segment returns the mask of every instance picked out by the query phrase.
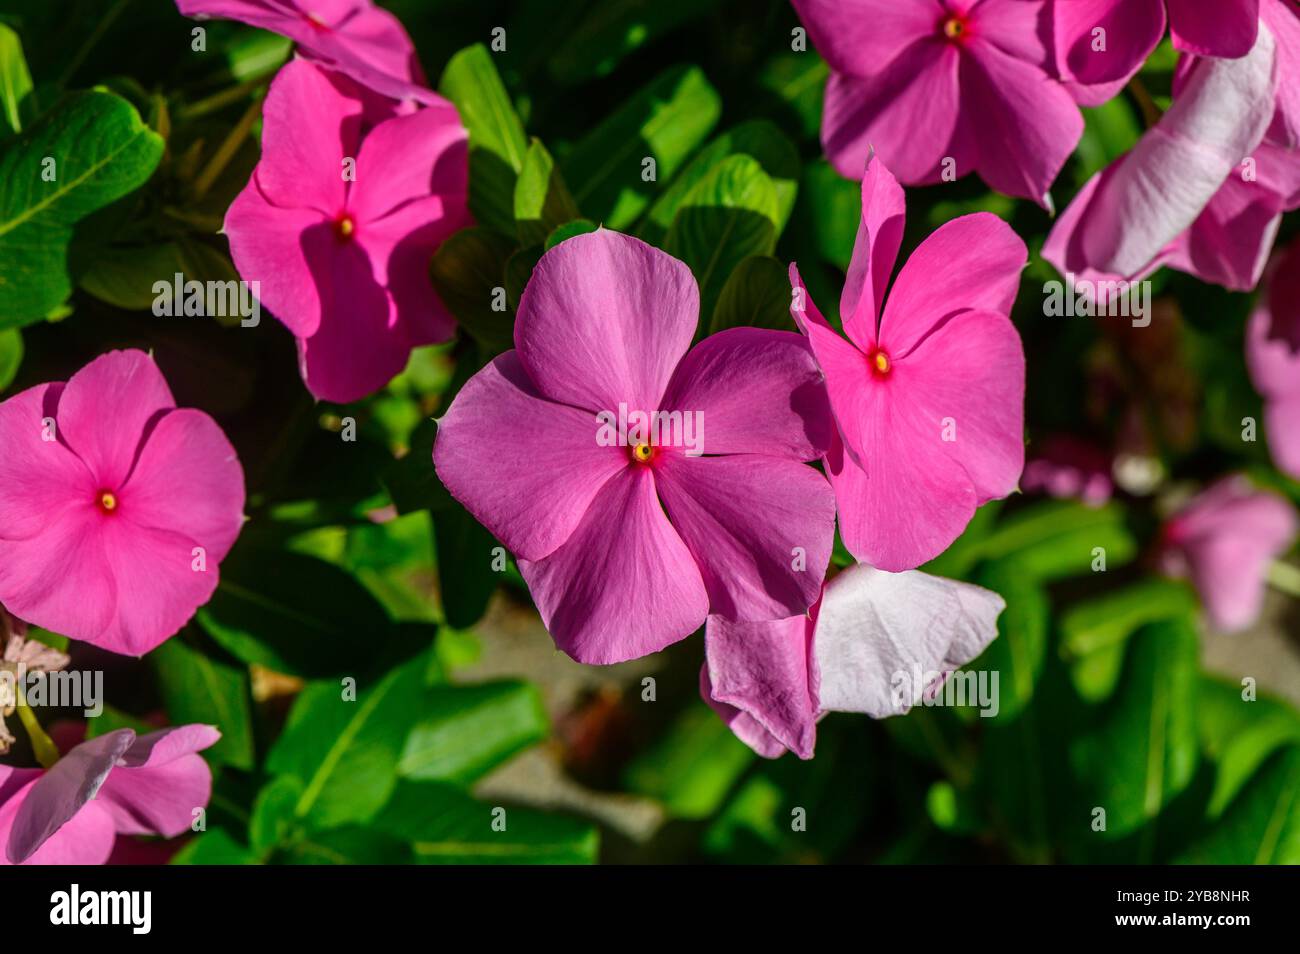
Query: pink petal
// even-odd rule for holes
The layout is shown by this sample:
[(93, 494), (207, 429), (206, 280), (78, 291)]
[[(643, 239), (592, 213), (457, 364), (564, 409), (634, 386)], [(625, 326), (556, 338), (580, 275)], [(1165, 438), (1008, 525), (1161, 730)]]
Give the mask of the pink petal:
[(541, 561), (519, 560), (519, 566), (545, 623), (559, 648), (581, 663), (610, 665), (659, 651), (691, 634), (703, 624), (708, 611), (708, 595), (692, 556), (663, 512), (655, 492), (655, 481), (649, 467), (627, 467), (606, 484), (566, 543)]
[(973, 38), (968, 47), (970, 54), (961, 60), (962, 114), (966, 123), (980, 123), (978, 173), (990, 186), (1009, 195), (1026, 197), (1050, 209), (1048, 190), (1083, 134), (1083, 118), (1068, 91), (1038, 67), (1009, 55), (991, 43)]
[(1025, 244), (1006, 222), (989, 213), (975, 213), (949, 221), (927, 237), (905, 263), (890, 293), (881, 324), (880, 342), (892, 358), (901, 358), (914, 349), (950, 317), (960, 310), (981, 310), (1006, 315), (1010, 313), (1028, 257)]
[(905, 206), (903, 190), (883, 162), (873, 158), (869, 162), (862, 183), (861, 200), (862, 212), (852, 256), (841, 297), (840, 310), (846, 334), (860, 348), (868, 348), (876, 339), (878, 322), (890, 276), (895, 264), (905, 225)]
[(347, 188), (343, 159), (356, 159), (361, 135), (363, 104), (347, 77), (327, 72), (310, 62), (296, 58), (281, 69), (271, 84), (263, 109), (262, 157), (255, 174), (263, 195), (274, 205), (286, 209), (313, 209), (331, 218), (344, 210)]
[(616, 412), (621, 401), (632, 409), (647, 411), (657, 409), (674, 370), (689, 347), (698, 322), (699, 291), (690, 269), (683, 263), (635, 238), (604, 229), (567, 239), (543, 255), (524, 291), (515, 325), (515, 341), (524, 367), (544, 397), (588, 410)]
[(260, 302), (297, 337), (313, 335), (321, 325), (322, 295), (312, 260), (320, 255), (326, 239), (332, 241), (332, 222), (315, 209), (283, 209), (271, 204), (259, 188), (256, 173), (231, 205), (226, 215), (224, 230), (229, 240), (232, 259), (240, 276), (244, 281), (261, 285), (256, 290)]
[(606, 481), (629, 466), (628, 451), (622, 447), (602, 447), (597, 443), (598, 425), (595, 415), (543, 399), (525, 373), (516, 351), (510, 351), (491, 362), (465, 384), (439, 423), (433, 458), (437, 474), (452, 495), (511, 551), (524, 559), (539, 560), (549, 555), (571, 537)]
[[(99, 802), (92, 801), (86, 804), (53, 835), (44, 842), (23, 864), (51, 866), (80, 866), (105, 864), (112, 851), (116, 836), (112, 818)], [(18, 795), (0, 807), (0, 843), (8, 843), (14, 820), (30, 792), (30, 786), (27, 791)], [(0, 852), (0, 866), (13, 864), (4, 852)]]
[(1277, 110), (1268, 136), (1276, 145), (1291, 149), (1300, 148), (1300, 11), (1294, 5), (1275, 1), (1263, 3), (1261, 12), (1264, 23), (1272, 34), (1277, 44), (1278, 69)]
[(356, 168), (357, 177), (349, 197), (348, 208), (362, 224), (381, 218), (408, 202), (439, 194), (449, 200), (456, 199), (463, 209), (467, 192), (467, 135), (454, 106), (447, 104), (425, 108), (413, 114), (395, 117), (376, 126), (361, 145)]
[(809, 759), (813, 754), (819, 710), (811, 692), (809, 659), (812, 643), (813, 623), (807, 615), (763, 623), (736, 623), (714, 615), (709, 617), (705, 630), (706, 674), (712, 700), (741, 710), (749, 715), (785, 749), (793, 750), (800, 758)]
[(27, 792), (10, 823), (6, 841), (6, 854), (10, 863), (21, 864), (33, 856), (41, 846), (80, 812), (87, 802), (93, 799), (122, 755), (135, 739), (135, 733), (129, 729), (121, 729), (78, 745), (35, 781)]
[(119, 507), (113, 517), (137, 526), (179, 534), (193, 545), (203, 547), (213, 567), (228, 554), (244, 523), (244, 474), (233, 446), (213, 419), (199, 410), (179, 409), (165, 413), (147, 437), (133, 473), (119, 496)]
[(1283, 211), (1283, 198), (1257, 182), (1245, 182), (1236, 173), (1229, 175), (1191, 227), (1172, 242), (1159, 259), (1164, 264), (1196, 276), (1204, 281), (1238, 291), (1251, 291), (1261, 278), (1280, 225)]
[(1176, 48), (1191, 53), (1213, 57), (1238, 58), (1247, 55), (1256, 43), (1260, 11), (1260, 0), (1217, 0), (1212, 4), (1207, 4), (1202, 0), (1167, 0), (1172, 38)]
[[(826, 465), (839, 504), (841, 535), (847, 548), (860, 560), (890, 571), (911, 569), (938, 555), (962, 532), (978, 504), (1013, 491), (1023, 467), (1024, 360), (1019, 337), (1007, 317), (989, 312), (964, 312), (947, 321), (903, 360), (897, 360), (884, 380), (861, 375), (856, 458), (833, 448)], [(837, 387), (828, 370), (828, 385), (834, 407)], [(899, 513), (909, 514), (906, 522), (896, 519)]]
[(751, 455), (691, 458), (676, 453), (662, 453), (655, 471), (657, 488), (675, 528), (695, 558), (709, 594), (710, 612), (733, 620), (764, 621), (802, 614), (817, 599), (833, 545), (835, 502), (830, 486), (816, 470), (792, 461)]
[(979, 656), (997, 635), (996, 621), (1006, 603), (992, 591), (914, 571), (894, 574), (859, 564), (842, 572), (828, 584), (817, 621), (813, 647), (819, 683), (818, 698), (821, 709), (866, 713), (874, 719), (903, 714), (920, 701), (929, 684), (929, 675), (955, 670)]
[(708, 666), (706, 662), (701, 668), (699, 685), (701, 697), (714, 711), (728, 728), (743, 742), (762, 757), (770, 759), (780, 758), (788, 749), (751, 714), (714, 698), (712, 685), (709, 678)]
[(173, 837), (191, 828), (195, 809), (205, 807), (210, 799), (212, 778), (208, 765), (197, 752), (214, 744), (221, 735), (212, 726), (190, 725), (154, 733), (140, 738), (123, 755), (123, 766), (109, 777), (98, 797), (112, 816), (119, 835), (155, 834)]
[(102, 488), (80, 459), (60, 440), (44, 440), (43, 436), (58, 437), (57, 427), (47, 431), (45, 418), (53, 419), (64, 384), (35, 386), (0, 403), (0, 512), (0, 554), (8, 541), (28, 540), (44, 532), (57, 515), (81, 502), (91, 503)]
[(1272, 459), (1280, 471), (1300, 481), (1300, 390), (1287, 396), (1266, 401), (1264, 411), (1264, 424)]
[[(1254, 51), (1243, 60), (1201, 60), (1169, 111), (1105, 177), (1087, 201), (1087, 210), (1074, 224), (1080, 234), (1077, 246), (1068, 234), (1058, 237), (1066, 222), (1058, 223), (1048, 243), (1080, 248), (1090, 268), (1123, 276), (1139, 275), (1164, 248), (1193, 223), (1243, 157), (1258, 145), (1271, 118), (1274, 48), (1268, 32), (1262, 30)], [(1085, 201), (1082, 193), (1075, 204)]]
[(1266, 292), (1261, 295), (1247, 327), (1245, 355), (1252, 380), (1264, 398), (1281, 398), (1300, 393), (1300, 241), (1296, 241), (1280, 256), (1272, 268)]
[(802, 336), (788, 332), (750, 328), (732, 328), (706, 338), (680, 362), (662, 402), (663, 409), (697, 415), (705, 455), (753, 453), (810, 461), (825, 453), (832, 425), (821, 372)]
[(1035, 0), (983, 0), (970, 6), (971, 32), (993, 44), (1010, 56), (1049, 72), (1055, 68), (1055, 54), (1051, 44), (1056, 27), (1053, 21), (1054, 8), (1058, 3)]
[(961, 137), (958, 123), (962, 114), (958, 77), (961, 55), (956, 47), (937, 37), (920, 40), (905, 49), (878, 74), (866, 79), (843, 73), (833, 73), (827, 85), (821, 136), (827, 158), (841, 175), (859, 181), (874, 150), (902, 184), (915, 185), (941, 182), (944, 157), (954, 158), (958, 176), (972, 172), (973, 154)]
[[(1125, 83), (1138, 71), (1162, 38), (1165, 30), (1165, 5), (1163, 0), (1061, 0), (1055, 4), (1055, 37), (1058, 63), (1063, 76), (1083, 86)], [(1104, 30), (1105, 50), (1093, 49), (1099, 42), (1094, 30)]]
[(397, 323), (413, 346), (446, 342), (454, 335), (455, 320), (438, 297), (429, 276), (429, 264), (437, 249), (449, 235), (471, 223), (463, 199), (427, 196), (412, 201), (382, 218), (359, 227), (357, 239), (369, 258), (377, 280), (387, 291), (397, 312)]
[(380, 285), (359, 232), (353, 240), (338, 240), (329, 225), (316, 226), (302, 237), (321, 297), (321, 315), (318, 328), (310, 337), (298, 336), (300, 368), (304, 382), (315, 397), (337, 403), (350, 403), (381, 389), (407, 366), (412, 343), (397, 321), (396, 311), (385, 289)]
[(73, 375), (59, 396), (56, 417), (59, 435), (85, 463), (102, 489), (118, 491), (129, 475), (147, 426), (158, 413), (175, 408), (175, 402), (164, 378), (151, 357), (139, 350), (109, 352), (100, 356)]
[(939, 31), (943, 11), (931, 3), (900, 3), (895, 0), (793, 0), (795, 10), (808, 31), (816, 50), (838, 72), (864, 76), (878, 73), (908, 45), (924, 37), (932, 37)]

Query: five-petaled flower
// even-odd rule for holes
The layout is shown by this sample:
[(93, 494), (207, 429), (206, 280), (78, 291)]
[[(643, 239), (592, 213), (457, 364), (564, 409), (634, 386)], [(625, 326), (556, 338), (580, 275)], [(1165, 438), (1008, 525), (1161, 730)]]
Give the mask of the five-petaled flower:
[[(740, 620), (771, 620), (802, 613), (816, 600), (831, 552), (834, 522), (834, 498), (823, 476), (804, 464), (826, 451), (830, 427), (821, 377), (804, 342), (794, 333), (739, 327), (710, 336), (688, 353), (699, 316), (699, 289), (687, 265), (634, 238), (604, 229), (564, 241), (542, 256), (522, 297), (515, 326), (515, 349), (495, 359), (464, 386), (441, 421), (433, 453), (438, 474), (450, 492), (515, 554), (544, 620), (560, 648), (582, 663), (612, 663), (653, 653), (695, 631), (710, 613)], [(692, 456), (681, 446), (634, 440), (610, 447), (597, 431), (621, 403), (636, 412), (699, 413), (704, 421), (702, 456)]]

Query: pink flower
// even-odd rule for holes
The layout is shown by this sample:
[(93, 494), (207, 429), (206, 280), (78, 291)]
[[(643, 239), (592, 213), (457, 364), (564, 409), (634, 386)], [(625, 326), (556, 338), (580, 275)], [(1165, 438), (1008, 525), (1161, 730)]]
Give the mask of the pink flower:
[(840, 174), (857, 181), (873, 148), (904, 184), (919, 185), (976, 172), (994, 189), (1049, 205), (1048, 189), (1082, 135), (1083, 119), (1068, 90), (1054, 76), (1054, 54), (1050, 46), (1052, 5), (1044, 0), (792, 0), (815, 45), (833, 70), (825, 95), (822, 142), (828, 157)]
[(1101, 506), (1110, 500), (1114, 489), (1111, 477), (1112, 461), (1110, 455), (1092, 444), (1066, 435), (1059, 435), (1046, 439), (1026, 465), (1020, 487), (1024, 493), (1042, 493), (1055, 498), (1078, 499), (1090, 506)]
[(196, 753), (213, 745), (221, 736), (212, 726), (193, 724), (138, 737), (131, 729), (120, 729), (79, 744), (47, 770), (0, 767), (0, 841), (5, 849), (0, 864), (99, 865), (108, 861), (118, 835), (154, 834), (172, 838), (190, 829), (196, 809), (206, 807), (211, 793), (211, 772), (203, 758)]
[(314, 396), (345, 404), (381, 389), (405, 367), (413, 347), (449, 339), (454, 322), (435, 294), (427, 269), (441, 241), (468, 222), (466, 134), (452, 105), (434, 105), (409, 115), (375, 117), (366, 107), (365, 91), (345, 77), (300, 60), (287, 65), (274, 80), (264, 105), (263, 155), (248, 185), (229, 208), (225, 225), (235, 266), (246, 281), (260, 281), (260, 300), (298, 339), (302, 377)]
[(1246, 358), (1252, 380), (1265, 401), (1264, 417), (1265, 428), (1273, 459), (1280, 470), (1300, 480), (1300, 240), (1296, 240), (1274, 263), (1269, 279), (1248, 324), (1246, 346)]
[[(1284, 211), (1300, 206), (1300, 156), (1264, 138), (1276, 126), (1275, 93), (1285, 81), (1300, 85), (1300, 57), (1286, 61), (1278, 53), (1286, 48), (1265, 27), (1249, 55), (1239, 59), (1186, 59), (1180, 68), (1173, 106), (1131, 151), (1087, 183), (1057, 221), (1044, 247), (1043, 256), (1061, 271), (1091, 282), (1139, 280), (1165, 265), (1231, 289), (1248, 290), (1258, 283)], [(1295, 32), (1282, 38), (1300, 53), (1300, 21), (1288, 14)]]
[(136, 350), (112, 352), (95, 359), (66, 382), (37, 386), (0, 403), (0, 601), (10, 613), (35, 625), (124, 654), (142, 655), (175, 633), (210, 598), (218, 583), (218, 567), (243, 527), (244, 477), (236, 452), (210, 416), (194, 409), (178, 409), (163, 377), (150, 357)]
[[(523, 294), (515, 327), (516, 348), (495, 359), (464, 386), (440, 423), (433, 454), (437, 473), (451, 493), (516, 555), (543, 619), (560, 648), (582, 663), (613, 663), (653, 653), (697, 630), (710, 612), (741, 620), (769, 620), (801, 613), (817, 598), (833, 542), (834, 498), (823, 476), (802, 463), (825, 452), (830, 427), (820, 375), (803, 341), (793, 333), (743, 328), (720, 332), (688, 351), (697, 326), (700, 293), (686, 265), (633, 238), (604, 229), (567, 240), (544, 254)], [(658, 439), (645, 425), (659, 421)]]
[(905, 212), (902, 188), (881, 162), (873, 159), (862, 182), (862, 220), (840, 305), (847, 341), (832, 329), (807, 295), (794, 264), (790, 276), (796, 291), (792, 314), (807, 336), (823, 372), (839, 433), (825, 459), (838, 504), (841, 537), (849, 551), (860, 560), (889, 571), (912, 569), (939, 554), (960, 534), (980, 504), (1014, 491), (1023, 466), (1024, 357), (1019, 336), (1008, 317), (1028, 255), (1023, 243), (1005, 222), (985, 212), (952, 220), (928, 237), (901, 268), (885, 305), (885, 291), (901, 242)]
[(996, 621), (1006, 603), (992, 591), (914, 571), (892, 574), (859, 564), (837, 575), (826, 586), (820, 600), (808, 614), (766, 623), (735, 623), (711, 615), (705, 633), (706, 662), (700, 674), (701, 695), (740, 739), (764, 757), (775, 758), (789, 750), (805, 760), (813, 757), (817, 721), (828, 711), (860, 712), (877, 719), (905, 713), (925, 697), (931, 697), (951, 672), (980, 655), (997, 634)]
[(1297, 535), (1297, 513), (1290, 503), (1278, 495), (1253, 488), (1243, 477), (1228, 477), (1201, 493), (1169, 520), (1164, 527), (1160, 557), (1161, 569), (1170, 576), (1189, 578), (1199, 593), (1211, 623), (1218, 629), (1230, 632), (1248, 628), (1259, 616), (1271, 562), (1290, 548)]
[(413, 99), (426, 103), (442, 103), (442, 98), (427, 88), (412, 42), (397, 17), (367, 0), (176, 0), (182, 15), (203, 19), (231, 19), (282, 35), (294, 41), (301, 53), (325, 67), (343, 72), (363, 85), (395, 100)]

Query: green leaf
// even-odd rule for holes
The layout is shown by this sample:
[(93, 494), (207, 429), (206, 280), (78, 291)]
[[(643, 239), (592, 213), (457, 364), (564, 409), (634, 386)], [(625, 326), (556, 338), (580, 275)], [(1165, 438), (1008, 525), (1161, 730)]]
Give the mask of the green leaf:
[(597, 224), (587, 219), (578, 219), (560, 226), (553, 231), (548, 237), (545, 244), (545, 250), (547, 251), (564, 241), (575, 236), (592, 232), (598, 229)]
[(680, 208), (688, 199), (696, 186), (713, 175), (719, 165), (732, 156), (747, 155), (759, 163), (772, 181), (775, 188), (777, 201), (774, 222), (778, 235), (783, 231), (795, 204), (801, 168), (798, 153), (794, 146), (775, 124), (767, 120), (751, 120), (733, 127), (710, 142), (672, 182), (669, 187), (654, 205), (638, 229), (638, 235), (652, 244), (661, 244)]
[(409, 843), (419, 864), (588, 864), (595, 863), (599, 839), (593, 826), (570, 818), (519, 807), (494, 806), (478, 802), (452, 786), (434, 782), (401, 782), (372, 827)]
[(1078, 162), (1075, 172), (1076, 185), (1082, 186), (1092, 177), (1132, 148), (1142, 133), (1141, 123), (1132, 106), (1124, 96), (1117, 96), (1098, 107), (1081, 109), (1084, 119), (1084, 130), (1076, 150)]
[(1071, 758), (1092, 805), (1106, 809), (1105, 839), (1120, 838), (1150, 822), (1191, 782), (1197, 765), (1196, 691), (1197, 687), (1197, 635), (1190, 622), (1179, 618), (1148, 625), (1132, 638), (1121, 683), (1097, 727), (1082, 735), (1072, 747)]
[(21, 105), (26, 97), (32, 93), (33, 85), (18, 34), (0, 22), (0, 132), (20, 133), (23, 125)]
[(414, 862), (410, 848), (399, 840), (362, 826), (345, 827), (310, 833), (281, 848), (274, 857), (278, 863), (301, 865), (406, 865)]
[(302, 795), (302, 783), (292, 776), (279, 776), (262, 788), (254, 803), (249, 828), (250, 846), (254, 853), (264, 857), (275, 848), (291, 838), (298, 823), (295, 808)]
[(218, 316), (228, 309), (222, 308), (214, 296), (219, 294), (225, 299), (225, 291), (208, 282), (238, 282), (240, 278), (230, 259), (203, 242), (184, 238), (145, 246), (113, 246), (100, 250), (78, 280), (79, 287), (110, 305), (129, 311), (150, 311), (159, 296), (154, 284), (165, 281), (169, 298), (175, 274), (182, 274), (186, 282), (195, 281), (203, 284), (205, 289), (204, 314)]
[(517, 179), (523, 168), (528, 146), (521, 121), (516, 113), (487, 46), (476, 44), (455, 54), (448, 63), (440, 82), (439, 90), (458, 107), (461, 119), (469, 133), (469, 206), (477, 222), (507, 235), (515, 235), (514, 198)]
[(408, 733), (418, 718), (429, 656), (423, 654), (371, 683), (358, 682), (354, 700), (345, 695), (347, 688), (334, 680), (309, 684), (296, 701), (283, 732), (265, 761), (269, 772), (295, 777), (303, 790), (294, 808), (294, 815), (319, 829), (369, 821), (390, 797), (397, 780), (397, 767)]
[(777, 259), (766, 256), (753, 256), (744, 260), (734, 269), (720, 293), (709, 328), (709, 334), (736, 327), (752, 327), (792, 331), (796, 330), (790, 311), (791, 301), (791, 285), (786, 267)]
[(165, 642), (148, 656), (156, 671), (161, 694), (172, 725), (204, 723), (216, 726), (222, 734), (221, 739), (203, 754), (209, 761), (248, 770), (255, 765), (250, 678), (246, 670), (218, 662), (177, 636)]
[(21, 333), (16, 329), (0, 330), (0, 393), (10, 386), (17, 375), (23, 359), (24, 349)]
[(532, 139), (514, 191), (514, 216), (521, 243), (526, 247), (542, 244), (554, 229), (579, 217), (579, 211), (552, 158), (540, 140)]
[(804, 138), (815, 139), (820, 128), (825, 87), (831, 71), (823, 59), (808, 52), (798, 52), (786, 50), (776, 55), (763, 67), (758, 83), (777, 98), (798, 120), (798, 125)]
[(1182, 863), (1217, 865), (1265, 864), (1300, 865), (1300, 747), (1293, 746), (1275, 754), (1227, 808), (1222, 817), (1208, 832), (1176, 860)]
[(442, 243), (432, 260), (431, 277), (440, 298), (465, 330), (489, 352), (495, 354), (513, 347), (513, 316), (504, 293), (506, 266), (515, 249), (515, 243), (495, 230), (479, 226), (461, 230)]
[(213, 865), (218, 866), (241, 865), (250, 865), (259, 863), (256, 855), (248, 848), (238, 842), (223, 829), (213, 829), (199, 835), (190, 841), (171, 859), (170, 864), (177, 865)]
[[(368, 663), (390, 641), (392, 623), (380, 602), (347, 572), (328, 562), (293, 552), (243, 546), (222, 563), (220, 583), (211, 601), (199, 611), (198, 622), (222, 647), (244, 662), (259, 664), (278, 672), (310, 678), (359, 673), (369, 669)], [(359, 648), (358, 637), (364, 633), (364, 654)]]
[(521, 751), (544, 739), (548, 732), (548, 724), (539, 693), (534, 686), (519, 682), (500, 682), (469, 686), (439, 686), (428, 690), (422, 706), (423, 714), (409, 735), (397, 770), (402, 777), (420, 780), (443, 780), (468, 785)]
[(735, 155), (718, 164), (708, 178), (697, 184), (679, 209), (664, 243), (665, 250), (690, 266), (700, 287), (701, 317), (710, 322), (715, 305), (727, 280), (738, 265), (749, 256), (768, 256), (774, 251), (776, 239), (777, 199), (774, 184), (757, 161), (746, 155)]
[[(720, 98), (699, 68), (678, 66), (660, 75), (576, 145), (562, 164), (567, 182), (574, 183), (574, 199), (586, 215), (612, 229), (624, 229), (644, 213), (661, 182), (669, 181), (714, 127), (721, 110)], [(654, 180), (645, 180), (646, 159), (654, 159)]]
[(702, 819), (713, 815), (722, 805), (728, 793), (755, 756), (705, 704), (692, 702), (678, 718), (666, 736), (653, 748), (641, 754), (627, 769), (625, 779), (628, 790), (660, 800), (673, 817), (688, 819)]
[[(800, 204), (803, 231), (822, 259), (845, 271), (850, 263), (861, 216), (861, 185), (842, 178), (825, 160), (817, 160), (804, 167), (800, 191), (804, 199)], [(808, 263), (800, 261), (801, 271), (805, 269)]]
[(139, 718), (119, 710), (111, 706), (104, 705), (101, 714), (88, 720), (86, 724), (86, 738), (90, 739), (98, 737), (119, 729), (128, 728), (134, 731), (139, 735), (144, 735), (155, 731), (155, 727), (149, 725)]
[(1216, 764), (1215, 784), (1208, 810), (1210, 817), (1217, 817), (1248, 783), (1261, 764), (1277, 749), (1288, 744), (1300, 744), (1300, 713), (1286, 703), (1266, 697), (1246, 697), (1246, 690), (1240, 685), (1223, 682), (1216, 678), (1203, 675), (1198, 691), (1198, 725), (1204, 750)]
[(432, 514), (440, 595), (447, 624), (457, 629), (465, 629), (477, 623), (486, 611), (489, 602), (503, 575), (494, 569), (494, 564), (504, 559), (504, 548), (458, 502)]
[(999, 562), (986, 566), (975, 579), (978, 584), (1000, 594), (1008, 604), (998, 620), (999, 635), (976, 661), (963, 668), (969, 671), (995, 671), (999, 672), (998, 715), (993, 719), (1009, 720), (1019, 715), (1032, 699), (1044, 665), (1050, 621), (1050, 606), (1044, 590), (1009, 563)]
[(1138, 544), (1124, 523), (1124, 511), (1115, 504), (1095, 508), (1076, 501), (1048, 501), (1025, 508), (1006, 518), (978, 546), (978, 554), (985, 559), (1006, 559), (1014, 561), (1023, 572), (1041, 582), (1049, 582), (1071, 576), (1100, 571), (1099, 557), (1104, 557), (1106, 570), (1114, 569), (1133, 559), (1137, 555)]
[(82, 218), (139, 188), (150, 178), (162, 155), (163, 140), (143, 124), (131, 104), (109, 93), (89, 92), (71, 95), (59, 107), (18, 138), (0, 146), (0, 327), (21, 325), (40, 320), (59, 307), (73, 290), (65, 261), (74, 226)]

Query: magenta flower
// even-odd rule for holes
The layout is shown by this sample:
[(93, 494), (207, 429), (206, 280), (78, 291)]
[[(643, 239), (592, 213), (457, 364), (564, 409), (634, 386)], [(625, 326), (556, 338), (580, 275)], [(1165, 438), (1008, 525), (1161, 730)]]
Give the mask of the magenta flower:
[(874, 150), (905, 185), (931, 184), (976, 172), (994, 189), (1050, 206), (1048, 189), (1083, 134), (1083, 119), (1068, 90), (1056, 79), (1051, 37), (1051, 4), (1043, 0), (793, 0), (794, 6), (832, 72), (825, 96), (821, 143), (839, 174), (856, 181)]
[(898, 274), (886, 305), (885, 290), (902, 240), (904, 216), (903, 190), (883, 163), (873, 159), (862, 182), (862, 219), (840, 306), (848, 341), (833, 330), (808, 296), (794, 264), (789, 273), (796, 292), (792, 311), (823, 370), (838, 434), (825, 460), (838, 505), (841, 538), (858, 560), (892, 571), (911, 569), (938, 555), (960, 534), (980, 504), (1014, 491), (1023, 466), (1024, 357), (1019, 335), (1008, 317), (1028, 255), (1023, 243), (1006, 223), (985, 212), (947, 222), (918, 247)]
[(610, 664), (655, 652), (697, 630), (710, 612), (739, 620), (768, 620), (803, 613), (817, 597), (833, 541), (834, 498), (823, 476), (803, 464), (826, 451), (830, 427), (820, 375), (803, 341), (793, 333), (739, 327), (709, 337), (688, 353), (700, 311), (698, 287), (687, 265), (633, 238), (604, 229), (567, 240), (544, 254), (523, 294), (515, 326), (515, 349), (495, 359), (463, 387), (440, 423), (433, 454), (437, 473), (452, 495), (515, 554), (544, 621), (560, 648), (582, 663)]
[(1210, 622), (1219, 630), (1230, 632), (1244, 629), (1256, 622), (1262, 606), (1268, 572), (1273, 561), (1290, 548), (1297, 535), (1297, 513), (1289, 502), (1274, 493), (1257, 490), (1243, 477), (1228, 477), (1202, 492), (1168, 521), (1163, 530), (1160, 562), (1162, 570), (1172, 577), (1189, 578), (1199, 593)]
[(66, 382), (36, 386), (0, 404), (0, 583), (0, 602), (15, 616), (52, 631), (125, 654), (142, 655), (175, 633), (210, 598), (218, 583), (218, 567), (243, 527), (244, 475), (234, 449), (214, 420), (196, 409), (178, 409), (163, 377), (149, 355), (133, 350), (107, 353), (91, 362)]
[(1279, 123), (1274, 100), (1282, 82), (1300, 83), (1300, 21), (1288, 14), (1297, 30), (1285, 40), (1296, 48), (1285, 56), (1269, 28), (1261, 29), (1253, 51), (1241, 59), (1185, 59), (1180, 67), (1173, 106), (1131, 151), (1088, 182), (1058, 219), (1044, 247), (1043, 256), (1063, 272), (1093, 283), (1138, 280), (1166, 265), (1231, 289), (1248, 290), (1258, 283), (1284, 211), (1300, 206), (1300, 164), (1295, 153), (1265, 138)]
[(283, 35), (296, 43), (300, 53), (325, 67), (344, 73), (363, 85), (393, 99), (437, 103), (446, 102), (427, 87), (411, 40), (396, 16), (366, 0), (176, 0), (182, 15), (203, 19), (217, 18), (234, 20)]
[(198, 752), (213, 745), (221, 736), (212, 726), (193, 724), (138, 737), (131, 729), (119, 729), (77, 745), (49, 769), (25, 769), (0, 766), (0, 842), (5, 848), (0, 864), (97, 865), (107, 862), (118, 835), (160, 835), (173, 838), (191, 828), (195, 810), (206, 807), (211, 794), (211, 770)]
[(833, 577), (809, 614), (765, 623), (736, 623), (711, 615), (705, 631), (706, 662), (700, 674), (701, 695), (741, 740), (767, 759), (789, 751), (806, 760), (814, 754), (817, 721), (828, 711), (860, 712), (877, 719), (902, 714), (938, 689), (951, 672), (979, 656), (997, 634), (996, 620), (1006, 605), (1000, 596), (982, 588), (913, 571), (892, 574), (859, 564)]
[(1113, 461), (1110, 454), (1090, 443), (1067, 435), (1056, 435), (1045, 440), (1026, 464), (1020, 486), (1024, 493), (1041, 493), (1056, 498), (1080, 500), (1089, 506), (1098, 507), (1109, 501), (1114, 489), (1111, 473)]
[(274, 80), (265, 102), (262, 158), (247, 186), (229, 208), (225, 225), (235, 265), (245, 281), (260, 283), (260, 300), (297, 337), (302, 377), (316, 397), (345, 404), (381, 389), (404, 368), (414, 347), (450, 339), (455, 324), (435, 293), (427, 270), (433, 254), (446, 237), (468, 223), (466, 134), (452, 105), (436, 105), (408, 115), (375, 117), (368, 109), (364, 90), (345, 77), (301, 60), (288, 64)]
[(1059, 73), (1070, 83), (1081, 103), (1092, 106), (1112, 98), (1142, 66), (1164, 35), (1168, 8), (1168, 22), (1175, 48), (1188, 53), (1225, 58), (1243, 57), (1255, 46), (1260, 14), (1260, 0), (1219, 0), (1209, 5), (1200, 0), (1055, 0), (1053, 27)]
[(1269, 279), (1248, 324), (1246, 344), (1246, 359), (1253, 383), (1264, 399), (1264, 424), (1272, 457), (1279, 470), (1300, 480), (1300, 240), (1296, 240), (1274, 263)]

